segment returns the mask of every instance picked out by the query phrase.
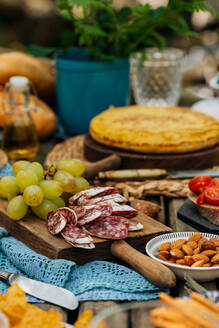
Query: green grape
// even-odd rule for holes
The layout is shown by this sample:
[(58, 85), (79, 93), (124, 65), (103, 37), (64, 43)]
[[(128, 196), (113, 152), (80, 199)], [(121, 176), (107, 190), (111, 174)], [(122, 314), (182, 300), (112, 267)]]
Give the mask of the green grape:
[(57, 181), (51, 180), (43, 180), (40, 182), (40, 186), (43, 191), (45, 199), (54, 199), (60, 196), (62, 193), (63, 192), (61, 184)]
[(57, 197), (59, 198), (52, 199), (52, 201), (56, 206), (57, 204), (58, 208), (65, 207), (65, 203), (64, 199), (60, 198), (62, 197)]
[(26, 204), (31, 206), (32, 207), (38, 206), (42, 203), (44, 196), (42, 189), (38, 186), (36, 185), (32, 185), (25, 188), (23, 193), (23, 197)]
[(13, 172), (16, 176), (17, 174), (20, 170), (26, 170), (30, 164), (30, 162), (24, 160), (20, 160), (18, 161), (17, 161), (13, 164), (12, 169)]
[(52, 202), (52, 201), (45, 199), (44, 199), (42, 203), (38, 206), (36, 207), (32, 207), (32, 212), (33, 210), (34, 214), (38, 216), (39, 218), (46, 219), (46, 216), (49, 211), (56, 211), (58, 208), (59, 207)]
[(28, 169), (24, 171), (24, 170), (19, 171), (16, 177), (16, 181), (18, 186), (20, 187), (21, 191), (22, 191), (27, 187), (31, 185), (37, 185), (39, 181), (37, 176), (32, 170), (28, 170)]
[(44, 173), (44, 172), (43, 168), (41, 164), (37, 162), (34, 162), (30, 163), (30, 164), (28, 168), (28, 170), (32, 170), (37, 176), (39, 181), (43, 179)]
[(61, 196), (61, 198), (66, 202), (64, 203), (68, 203), (69, 198), (72, 196), (72, 193), (66, 193), (64, 192)]
[(63, 191), (66, 192), (72, 192), (75, 186), (75, 182), (74, 178), (70, 173), (60, 170), (58, 170), (55, 174), (53, 178), (56, 181), (60, 182), (62, 186)]
[(11, 196), (17, 196), (15, 195), (19, 192), (19, 188), (16, 181), (16, 178), (12, 176), (4, 176), (0, 181), (0, 194), (2, 194), (4, 198), (8, 198), (9, 194)]
[(77, 177), (81, 176), (84, 173), (85, 169), (85, 165), (81, 160), (77, 159), (68, 159), (66, 160), (61, 160), (56, 163), (56, 166), (58, 170), (62, 170), (70, 173), (72, 176)]
[(13, 198), (13, 199), (9, 201), (7, 211), (8, 216), (14, 220), (18, 220), (23, 218), (27, 213), (28, 209), (28, 207), (24, 201), (23, 197), (20, 195)]
[(75, 177), (75, 188), (74, 188), (72, 193), (75, 194), (80, 191), (84, 190), (89, 189), (90, 186), (88, 181), (85, 178), (81, 177)]

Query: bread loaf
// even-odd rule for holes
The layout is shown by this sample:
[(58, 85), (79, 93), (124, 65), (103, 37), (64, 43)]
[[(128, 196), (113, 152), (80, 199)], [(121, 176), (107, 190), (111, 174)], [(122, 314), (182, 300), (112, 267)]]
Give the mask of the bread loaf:
[(55, 90), (55, 73), (53, 69), (40, 60), (30, 55), (24, 53), (18, 52), (9, 52), (7, 53), (0, 54), (0, 84), (4, 85), (8, 81), (11, 76), (24, 76), (28, 78), (34, 85), (36, 89), (39, 96), (43, 98), (50, 98), (54, 96)]
[[(35, 124), (38, 136), (41, 140), (49, 136), (55, 131), (57, 124), (56, 116), (50, 107), (41, 100), (37, 98), (37, 111), (31, 111), (31, 115)], [(0, 89), (0, 126), (3, 127), (7, 120), (9, 115), (4, 113), (2, 106), (2, 92)], [(30, 102), (30, 107), (32, 106), (33, 107), (35, 103), (35, 96), (31, 95)]]

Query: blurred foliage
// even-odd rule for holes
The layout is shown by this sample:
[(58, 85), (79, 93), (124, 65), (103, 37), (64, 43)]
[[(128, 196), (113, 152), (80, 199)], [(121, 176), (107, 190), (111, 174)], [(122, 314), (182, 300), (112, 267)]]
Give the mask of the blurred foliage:
[(57, 4), (61, 14), (64, 18), (72, 23), (72, 29), (65, 32), (63, 36), (63, 47), (87, 47), (94, 60), (111, 60), (126, 57), (133, 53), (149, 47), (165, 48), (166, 44), (166, 38), (162, 32), (165, 29), (179, 35), (189, 37), (197, 35), (191, 31), (190, 27), (183, 15), (187, 13), (192, 13), (200, 10), (209, 12), (214, 15), (216, 15), (215, 11), (206, 5), (206, 0), (169, 0), (167, 7), (161, 7), (154, 9), (148, 4), (137, 4), (132, 7), (124, 7), (119, 10), (114, 9), (113, 0), (58, 0)]

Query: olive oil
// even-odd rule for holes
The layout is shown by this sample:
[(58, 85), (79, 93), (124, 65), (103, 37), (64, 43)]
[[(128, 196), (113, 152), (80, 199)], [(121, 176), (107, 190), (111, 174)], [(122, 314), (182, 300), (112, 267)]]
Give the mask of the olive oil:
[(35, 106), (30, 107), (30, 99), (31, 91), (36, 97), (35, 89), (31, 82), (25, 77), (19, 76), (14, 76), (16, 77), (11, 77), (8, 83), (6, 83), (3, 94), (4, 96), (2, 100), (2, 106), (5, 113), (4, 120), (3, 136), (2, 147), (7, 152), (9, 159), (30, 159), (35, 157), (39, 149), (39, 145), (36, 130), (32, 119), (31, 112), (32, 110), (37, 111), (37, 102), (35, 102)]
[(16, 122), (6, 124), (3, 130), (3, 149), (7, 152), (9, 159), (22, 159), (26, 158), (27, 159), (34, 158), (39, 150), (39, 146), (36, 131), (33, 122), (28, 122), (26, 123), (18, 121), (14, 121)]

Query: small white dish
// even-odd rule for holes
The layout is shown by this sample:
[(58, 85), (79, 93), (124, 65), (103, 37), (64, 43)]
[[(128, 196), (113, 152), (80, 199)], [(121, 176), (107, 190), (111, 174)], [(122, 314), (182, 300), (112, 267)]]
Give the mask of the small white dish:
[[(189, 267), (181, 265), (169, 263), (159, 259), (154, 256), (158, 251), (160, 244), (167, 242), (173, 242), (177, 240), (182, 238), (187, 239), (195, 232), (179, 232), (175, 233), (164, 234), (160, 236), (154, 238), (149, 241), (146, 245), (146, 253), (151, 257), (157, 261), (165, 265), (171, 269), (176, 275), (179, 279), (183, 280), (186, 272), (189, 276), (195, 280), (200, 282), (209, 281), (219, 278), (219, 267)], [(202, 233), (203, 237), (208, 239), (213, 238), (219, 238), (219, 236), (217, 235), (206, 233)]]
[(219, 98), (210, 98), (212, 99), (207, 99), (199, 101), (194, 104), (193, 103), (192, 109), (199, 112), (206, 114), (213, 117), (217, 120), (219, 121)]

